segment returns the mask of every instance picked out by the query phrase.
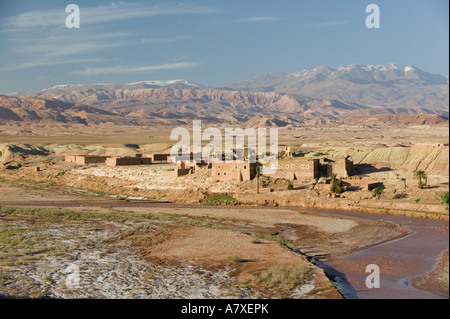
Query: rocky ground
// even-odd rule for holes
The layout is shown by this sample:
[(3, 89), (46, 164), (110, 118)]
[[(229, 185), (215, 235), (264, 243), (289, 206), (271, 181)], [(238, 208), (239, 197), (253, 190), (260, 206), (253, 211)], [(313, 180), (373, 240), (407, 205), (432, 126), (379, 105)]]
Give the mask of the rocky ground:
[(415, 279), (413, 282), (413, 286), (430, 292), (448, 298), (449, 292), (449, 284), (448, 286), (449, 278), (449, 250), (443, 252), (440, 259), (436, 264), (434, 269), (428, 273)]
[[(308, 262), (305, 257), (291, 251), (281, 237), (262, 235), (255, 237), (259, 229), (249, 224), (245, 228), (256, 232), (252, 234), (238, 229), (247, 222), (224, 217), (201, 215), (190, 214), (177, 208), (165, 209), (163, 213), (156, 209), (119, 210), (110, 208), (68, 210), (53, 208), (14, 208), (0, 207), (0, 296), (6, 297), (47, 298), (277, 298), (282, 296), (292, 298), (340, 298), (339, 294), (321, 270)], [(273, 267), (280, 267), (284, 271), (301, 265), (309, 276), (304, 282), (294, 284), (284, 283), (269, 286), (258, 277)]]

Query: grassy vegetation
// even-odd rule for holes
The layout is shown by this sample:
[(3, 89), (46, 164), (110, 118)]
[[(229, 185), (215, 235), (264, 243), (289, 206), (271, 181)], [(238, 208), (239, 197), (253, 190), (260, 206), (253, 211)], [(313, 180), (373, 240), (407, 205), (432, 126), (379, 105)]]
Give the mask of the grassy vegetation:
[(263, 240), (273, 241), (279, 243), (279, 244), (288, 248), (291, 249), (294, 247), (293, 243), (287, 240), (281, 238), (275, 235), (254, 235), (254, 238), (265, 239)]
[(228, 256), (227, 259), (235, 263), (240, 263), (244, 262), (244, 258), (243, 260), (240, 256), (236, 255), (230, 255), (232, 256)]
[(190, 217), (189, 215), (177, 214), (160, 214), (140, 213), (129, 211), (116, 210), (112, 209), (107, 212), (102, 212), (94, 210), (88, 210), (76, 211), (57, 208), (35, 208), (13, 207), (4, 207), (0, 206), (0, 214), (13, 215), (35, 216), (40, 217), (54, 219), (83, 221), (98, 220), (121, 222), (133, 220), (141, 221), (150, 220), (169, 221), (188, 226), (202, 227), (218, 229), (228, 229), (228, 227), (217, 222), (217, 223), (208, 216), (198, 217)]
[(221, 195), (223, 196), (217, 196), (211, 197), (206, 199), (205, 203), (208, 205), (237, 205), (240, 203), (236, 199), (230, 196), (226, 195)]
[(53, 255), (59, 255), (63, 254), (67, 247), (58, 241), (54, 241), (52, 235), (36, 227), (17, 228), (11, 227), (8, 224), (2, 225), (7, 228), (0, 227), (0, 266), (12, 267), (16, 266), (25, 265), (38, 261), (44, 253), (46, 256)]
[(261, 284), (267, 288), (271, 288), (283, 286), (292, 289), (297, 286), (302, 285), (313, 279), (313, 271), (311, 267), (307, 265), (295, 265), (293, 266), (274, 266), (267, 269), (263, 271), (256, 276), (256, 282)]
[(444, 193), (446, 194), (441, 195), (441, 202), (445, 207), (448, 212), (449, 208), (449, 192)]

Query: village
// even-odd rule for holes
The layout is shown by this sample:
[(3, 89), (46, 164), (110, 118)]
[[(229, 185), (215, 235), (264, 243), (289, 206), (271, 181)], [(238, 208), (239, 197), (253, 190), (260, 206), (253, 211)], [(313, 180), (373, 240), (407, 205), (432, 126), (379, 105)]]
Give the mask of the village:
[[(191, 152), (190, 161), (180, 160), (168, 154), (138, 154), (124, 157), (85, 155), (65, 155), (65, 162), (84, 166), (103, 165), (112, 167), (133, 166), (161, 166), (165, 168), (164, 177), (168, 179), (174, 179), (193, 174), (207, 171), (210, 182), (235, 183), (258, 180), (263, 177), (275, 180), (282, 179), (290, 182), (299, 181), (313, 182), (315, 189), (330, 189), (333, 180), (338, 179), (345, 190), (363, 190), (372, 191), (376, 188), (384, 188), (383, 182), (367, 175), (358, 173), (354, 164), (348, 156), (343, 158), (331, 159), (325, 157), (319, 158), (314, 158), (294, 155), (290, 147), (285, 146), (279, 153), (276, 161), (261, 161), (257, 158), (256, 162), (250, 161), (248, 149), (246, 153), (245, 161), (239, 161), (235, 155), (232, 161), (226, 161), (223, 155), (220, 159), (212, 153), (208, 162), (195, 160), (195, 156)], [(273, 193), (274, 189), (262, 189), (257, 191), (268, 191)], [(176, 166), (172, 169), (167, 169), (167, 165)], [(332, 196), (339, 196), (337, 193)], [(236, 155), (236, 149), (233, 154)]]

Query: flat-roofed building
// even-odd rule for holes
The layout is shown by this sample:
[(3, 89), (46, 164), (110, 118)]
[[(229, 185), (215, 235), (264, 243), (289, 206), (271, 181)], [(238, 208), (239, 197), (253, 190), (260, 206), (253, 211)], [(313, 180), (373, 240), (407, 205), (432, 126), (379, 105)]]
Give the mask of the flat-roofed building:
[(248, 181), (254, 179), (256, 176), (256, 164), (247, 162), (242, 163), (234, 162), (230, 163), (222, 162), (213, 162), (211, 165), (211, 177), (215, 180), (223, 182)]

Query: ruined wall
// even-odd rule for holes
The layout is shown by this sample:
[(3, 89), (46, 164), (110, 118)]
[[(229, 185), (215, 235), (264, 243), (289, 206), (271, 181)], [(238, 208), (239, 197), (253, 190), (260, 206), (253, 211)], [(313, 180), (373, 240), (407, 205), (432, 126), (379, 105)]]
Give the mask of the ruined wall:
[(80, 164), (84, 165), (89, 164), (104, 164), (106, 161), (108, 157), (104, 156), (98, 156), (78, 155), (66, 155), (65, 157), (65, 161), (67, 162)]
[(152, 162), (151, 158), (147, 158), (129, 157), (124, 157), (120, 158), (116, 157), (114, 158), (108, 158), (106, 161), (106, 165), (111, 166), (120, 166), (141, 165), (147, 165), (152, 164)]
[(371, 191), (378, 187), (382, 187), (385, 185), (381, 181), (373, 179), (361, 179), (345, 178), (343, 179), (344, 185), (346, 184), (353, 187), (358, 187), (362, 190), (366, 190)]
[(151, 158), (152, 162), (165, 162), (170, 163), (172, 162), (172, 158), (171, 158), (170, 154), (149, 154), (144, 157)]
[(165, 173), (166, 177), (176, 178), (179, 177), (187, 175), (192, 173), (192, 169), (188, 168), (187, 169), (183, 169), (177, 168), (177, 169), (170, 171), (166, 171)]

